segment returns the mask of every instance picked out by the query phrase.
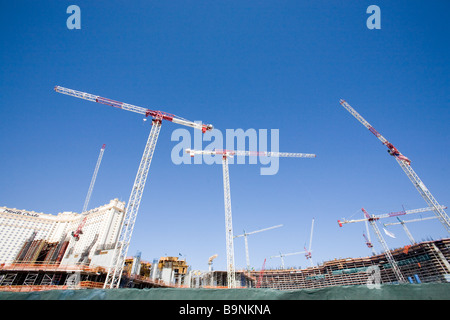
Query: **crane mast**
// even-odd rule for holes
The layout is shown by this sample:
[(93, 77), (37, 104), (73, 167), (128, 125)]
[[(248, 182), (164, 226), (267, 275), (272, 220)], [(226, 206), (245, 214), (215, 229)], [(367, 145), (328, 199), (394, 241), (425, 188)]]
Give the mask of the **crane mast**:
[(100, 103), (125, 110), (130, 111), (152, 117), (152, 126), (135, 179), (125, 211), (120, 230), (118, 239), (115, 246), (111, 262), (103, 288), (119, 288), (124, 266), (125, 259), (130, 244), (131, 238), (143, 193), (149, 170), (161, 127), (162, 120), (165, 120), (198, 129), (204, 132), (214, 129), (212, 125), (199, 124), (162, 111), (156, 111), (105, 98), (95, 95), (58, 86), (55, 86), (54, 90), (60, 93), (94, 102)]
[(88, 191), (85, 201), (82, 211), (83, 212), (85, 212), (87, 209), (90, 199), (93, 189), (96, 179), (97, 175), (102, 159), (105, 148), (106, 145), (104, 143), (101, 148), (97, 162), (95, 168), (91, 181)]
[(309, 247), (307, 251), (306, 246), (305, 249), (306, 253), (305, 254), (306, 259), (309, 260), (312, 267), (314, 266), (312, 258), (312, 248), (311, 250), (312, 245), (313, 231), (314, 223), (314, 219), (313, 217), (312, 221), (310, 237)]
[(228, 157), (224, 155), (223, 158), (223, 176), (224, 194), (225, 216), (226, 247), (227, 261), (227, 282), (228, 288), (235, 288), (236, 286), (235, 269), (234, 252), (233, 231), (232, 220), (231, 201), (230, 186), (228, 164)]
[(375, 222), (375, 221), (379, 219), (371, 217), (363, 207), (362, 210), (364, 214), (373, 228), (377, 237), (385, 252), (385, 255), (387, 259), (391, 265), (393, 271), (399, 283), (405, 283), (406, 281), (399, 268), (396, 262), (391, 253), (389, 248), (382, 235), (378, 227)]
[[(382, 235), (376, 223), (377, 220), (390, 217), (407, 214), (431, 211), (434, 209), (432, 208), (425, 208), (405, 211), (386, 214), (380, 215), (369, 215), (366, 210), (362, 208), (365, 218), (356, 220), (346, 220), (342, 221), (338, 220), (339, 226), (341, 227), (345, 224), (359, 222), (369, 222), (373, 229), (377, 237), (385, 252), (385, 255), (392, 267), (394, 274), (400, 283), (406, 282), (404, 278), (400, 271), (400, 270), (391, 253), (389, 248)], [(373, 249), (371, 250), (375, 253)]]
[(437, 201), (412, 168), (410, 159), (401, 154), (399, 150), (396, 148), (364, 119), (361, 115), (352, 108), (345, 100), (341, 99), (340, 104), (348, 111), (362, 124), (380, 140), (388, 149), (388, 153), (395, 158), (398, 163), (413, 184), (430, 207), (433, 207), (435, 215), (450, 234), (450, 218), (439, 204)]
[(222, 157), (223, 176), (224, 194), (225, 216), (226, 245), (227, 261), (227, 280), (228, 288), (236, 288), (235, 269), (234, 248), (232, 220), (231, 199), (229, 174), (228, 163), (228, 158), (235, 156), (259, 156), (282, 157), (289, 157), (312, 158), (316, 157), (316, 154), (294, 153), (266, 152), (248, 151), (224, 150), (200, 150), (186, 149), (186, 153), (189, 153), (191, 157), (198, 155), (221, 155)]

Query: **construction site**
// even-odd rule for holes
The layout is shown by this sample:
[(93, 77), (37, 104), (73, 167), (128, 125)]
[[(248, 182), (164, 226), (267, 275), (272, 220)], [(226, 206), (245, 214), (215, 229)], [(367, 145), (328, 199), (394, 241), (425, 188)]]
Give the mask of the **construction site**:
[[(249, 288), (290, 290), (359, 285), (450, 282), (450, 238), (417, 243), (411, 236), (411, 243), (401, 248), (393, 249), (389, 248), (378, 226), (383, 219), (430, 211), (446, 230), (450, 232), (450, 220), (445, 211), (446, 207), (439, 204), (411, 167), (411, 161), (378, 132), (344, 100), (340, 101), (341, 105), (383, 143), (428, 205), (426, 208), (376, 215), (371, 215), (363, 207), (364, 219), (338, 221), (339, 228), (348, 223), (364, 222), (367, 228), (366, 243), (369, 248), (373, 248), (368, 229), (369, 224), (383, 249), (383, 253), (361, 258), (350, 258), (330, 260), (313, 266), (311, 245), (313, 236), (314, 218), (311, 227), (309, 248), (304, 251), (280, 255), (283, 267), (273, 270), (263, 267), (259, 270), (236, 270), (233, 239), (244, 236), (246, 243), (247, 266), (249, 267), (247, 235), (279, 227), (275, 226), (236, 236), (233, 230), (228, 159), (235, 156), (257, 156), (303, 158), (315, 158), (316, 154), (273, 152), (258, 152), (250, 150), (184, 150), (191, 155), (217, 155), (222, 158), (225, 222), (226, 271), (213, 271), (211, 266), (214, 255), (209, 260), (210, 270), (192, 270), (186, 260), (175, 257), (161, 257), (150, 262), (141, 260), (140, 253), (131, 258), (128, 253), (135, 223), (158, 137), (163, 121), (167, 121), (199, 130), (204, 133), (213, 129), (212, 125), (192, 122), (165, 112), (152, 110), (105, 98), (95, 95), (57, 86), (53, 89), (59, 93), (151, 117), (152, 126), (128, 202), (112, 199), (108, 204), (88, 210), (90, 199), (106, 145), (101, 147), (82, 213), (64, 212), (54, 215), (0, 206), (1, 245), (0, 250), (0, 291), (32, 291), (60, 289), (100, 288), (107, 289), (130, 288)], [(289, 269), (284, 267), (283, 256), (303, 253), (311, 262), (311, 267), (300, 269)], [(406, 226), (407, 221), (399, 221), (409, 235)]]

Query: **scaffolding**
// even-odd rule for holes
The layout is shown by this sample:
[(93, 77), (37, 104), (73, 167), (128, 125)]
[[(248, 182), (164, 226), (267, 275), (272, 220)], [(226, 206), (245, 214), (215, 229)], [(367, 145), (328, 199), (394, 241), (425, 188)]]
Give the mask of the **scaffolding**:
[[(309, 289), (334, 286), (367, 285), (373, 268), (379, 269), (380, 284), (397, 284), (398, 280), (391, 265), (383, 254), (368, 257), (358, 258), (336, 259), (322, 263), (322, 265), (305, 269), (271, 270), (265, 269), (261, 283), (261, 288), (268, 288), (282, 290)], [(392, 250), (391, 253), (405, 278), (411, 283), (426, 283), (447, 282), (450, 274), (450, 238), (434, 241), (429, 241)], [(259, 272), (253, 271), (250, 276), (258, 280)]]

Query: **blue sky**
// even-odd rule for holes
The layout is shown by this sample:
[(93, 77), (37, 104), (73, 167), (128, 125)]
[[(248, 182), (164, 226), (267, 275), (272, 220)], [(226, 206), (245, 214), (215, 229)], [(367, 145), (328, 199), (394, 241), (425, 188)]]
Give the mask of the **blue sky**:
[[(81, 210), (101, 145), (107, 145), (90, 204), (90, 208), (104, 204), (115, 197), (127, 202), (150, 128), (140, 115), (54, 93), (53, 86), (58, 85), (212, 124), (218, 129), (280, 129), (280, 151), (316, 153), (317, 159), (280, 159), (280, 170), (275, 176), (260, 176), (260, 165), (230, 165), (231, 196), (235, 234), (283, 224), (281, 228), (249, 236), (250, 263), (258, 269), (267, 257), (266, 267), (278, 267), (280, 262), (268, 256), (302, 250), (309, 237), (311, 221), (314, 216), (313, 260), (319, 262), (336, 258), (367, 256), (370, 252), (363, 240), (364, 224), (350, 224), (339, 229), (337, 219), (362, 217), (361, 206), (375, 214), (426, 207), (425, 202), (384, 146), (339, 104), (339, 99), (344, 98), (381, 133), (412, 161), (412, 166), (438, 201), (447, 206), (450, 202), (448, 181), (450, 97), (448, 1), (132, 1), (78, 1), (18, 1), (1, 3), (0, 110), (0, 205), (48, 213)], [(181, 253), (195, 269), (207, 269), (207, 259), (217, 252), (214, 268), (224, 270), (226, 263), (222, 172), (221, 165), (174, 165), (171, 160), (171, 150), (178, 143), (170, 140), (172, 132), (181, 126), (164, 122), (152, 163), (129, 251), (130, 256), (140, 249), (145, 260)], [(417, 240), (448, 236), (439, 221), (430, 221), (407, 225)], [(81, 8), (81, 30), (68, 30), (66, 8), (74, 3)], [(368, 30), (366, 8), (373, 3), (381, 8), (381, 30)], [(385, 237), (391, 248), (410, 244), (401, 227), (389, 227), (397, 239)], [(235, 241), (236, 268), (245, 267), (244, 240), (240, 238)], [(309, 266), (303, 255), (285, 258), (286, 266)], [(382, 250), (371, 233), (377, 251)]]

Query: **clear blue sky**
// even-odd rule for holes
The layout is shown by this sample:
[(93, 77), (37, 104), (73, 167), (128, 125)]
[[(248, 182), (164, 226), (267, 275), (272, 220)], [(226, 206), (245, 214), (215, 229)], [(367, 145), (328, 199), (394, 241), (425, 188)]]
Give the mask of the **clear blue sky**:
[[(315, 217), (313, 256), (315, 263), (336, 258), (366, 256), (370, 254), (362, 236), (365, 227), (363, 223), (338, 226), (337, 219), (362, 217), (361, 206), (376, 214), (428, 206), (385, 147), (338, 103), (344, 98), (404, 154), (412, 160), (412, 166), (439, 202), (450, 205), (449, 185), (450, 53), (448, 13), (450, 9), (449, 1), (132, 1), (78, 1), (2, 1), (0, 13), (1, 52), (0, 61), (0, 205), (53, 214), (64, 211), (81, 211), (101, 144), (107, 145), (90, 204), (90, 208), (104, 204), (115, 197), (127, 202), (150, 128), (139, 115), (55, 93), (53, 87), (58, 85), (153, 109), (159, 109), (193, 120), (201, 120), (220, 129), (280, 129), (280, 151), (316, 153), (317, 159), (280, 159), (280, 170), (275, 176), (260, 176), (258, 165), (235, 165), (230, 167), (234, 234), (280, 224), (284, 227), (249, 237), (251, 264), (258, 269), (267, 257), (266, 267), (278, 267), (280, 262), (268, 256), (302, 250), (309, 237), (311, 221)], [(207, 269), (207, 259), (217, 252), (214, 268), (225, 270), (226, 261), (222, 173), (221, 165), (176, 165), (171, 162), (171, 150), (177, 143), (170, 140), (172, 132), (181, 126), (165, 122), (162, 128), (135, 228), (129, 254), (140, 250), (145, 260), (181, 253), (195, 269)], [(417, 240), (448, 236), (439, 222), (433, 221), (408, 225)], [(81, 8), (81, 30), (68, 30), (66, 8), (73, 3)], [(381, 8), (381, 30), (368, 30), (366, 8), (373, 3)], [(388, 228), (398, 237), (385, 239), (392, 248), (410, 244), (400, 226)], [(245, 266), (244, 240), (240, 238), (235, 241), (236, 268)], [(285, 259), (286, 266), (309, 266), (304, 256), (292, 256)], [(371, 232), (377, 251), (382, 250)]]

